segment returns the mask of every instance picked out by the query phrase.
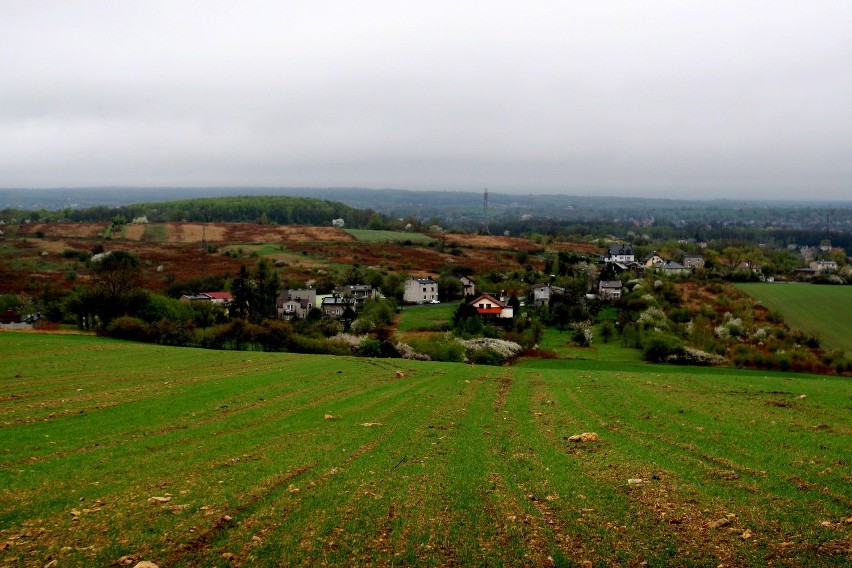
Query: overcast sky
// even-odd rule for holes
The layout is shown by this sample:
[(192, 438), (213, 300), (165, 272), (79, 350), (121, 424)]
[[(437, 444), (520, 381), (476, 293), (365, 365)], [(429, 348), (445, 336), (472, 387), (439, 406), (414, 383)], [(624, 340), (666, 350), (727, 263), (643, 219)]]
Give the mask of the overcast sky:
[(683, 197), (852, 199), (852, 1), (581, 1), (529, 2), (284, 1), (252, 2), (1, 0), (0, 5), (0, 187), (233, 185), (386, 187), (418, 189)]

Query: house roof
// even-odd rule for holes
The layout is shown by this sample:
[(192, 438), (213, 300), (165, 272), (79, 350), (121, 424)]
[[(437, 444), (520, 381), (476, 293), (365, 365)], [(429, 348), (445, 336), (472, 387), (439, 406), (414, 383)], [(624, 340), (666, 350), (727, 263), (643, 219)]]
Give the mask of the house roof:
[(655, 266), (662, 269), (669, 270), (686, 269), (687, 268), (683, 265), (674, 261), (666, 261)]
[(201, 292), (200, 295), (207, 296), (212, 299), (217, 300), (222, 300), (229, 301), (234, 300), (230, 292), (222, 291), (217, 292)]
[(543, 284), (537, 284), (532, 287), (534, 289), (546, 288), (550, 287), (550, 284), (546, 283), (541, 283)]
[(488, 300), (494, 304), (498, 308), (499, 308), (497, 313), (499, 313), (499, 309), (506, 307), (506, 304), (500, 301), (490, 294), (484, 293), (478, 296), (469, 303), (475, 306), (479, 302), (482, 300)]
[(355, 285), (348, 285), (338, 286), (335, 290), (339, 290), (360, 291), (372, 291), (372, 286), (366, 285), (357, 284)]
[(609, 256), (617, 256), (632, 255), (634, 254), (632, 245), (628, 244), (621, 244), (609, 248)]
[(437, 282), (431, 278), (413, 278), (410, 280), (414, 280), (420, 284), (437, 284)]
[(601, 288), (612, 289), (618, 289), (622, 288), (622, 282), (618, 280), (615, 281), (600, 281), (599, 286)]
[(650, 260), (655, 257), (658, 257), (663, 258), (656, 252), (658, 251), (654, 251), (650, 253), (649, 253), (642, 257), (641, 261), (640, 262), (644, 264), (645, 263), (646, 263)]

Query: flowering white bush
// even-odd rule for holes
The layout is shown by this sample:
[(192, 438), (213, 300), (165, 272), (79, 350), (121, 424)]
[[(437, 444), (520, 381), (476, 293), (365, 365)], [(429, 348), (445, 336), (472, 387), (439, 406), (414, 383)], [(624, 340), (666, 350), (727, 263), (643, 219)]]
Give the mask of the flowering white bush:
[(653, 327), (653, 328), (666, 329), (668, 326), (668, 322), (665, 313), (661, 309), (652, 306), (643, 311), (637, 320), (638, 325), (647, 329)]
[(682, 353), (669, 355), (665, 360), (671, 363), (697, 365), (721, 365), (727, 363), (727, 359), (719, 355), (705, 352), (701, 350), (684, 345)]
[(732, 337), (739, 337), (745, 335), (746, 331), (743, 325), (741, 318), (734, 317), (730, 312), (725, 312), (724, 317), (724, 322), (715, 328), (714, 332), (716, 336), (721, 339), (726, 340)]
[(756, 341), (764, 341), (769, 335), (771, 331), (767, 328), (759, 328), (752, 334), (752, 338)]
[(341, 218), (337, 218), (332, 220), (332, 226), (336, 228), (343, 228), (345, 224), (345, 220)]
[(656, 301), (655, 297), (651, 294), (650, 293), (646, 293), (640, 298), (645, 301), (649, 303), (655, 303)]
[(582, 322), (571, 323), (572, 334), (574, 341), (580, 345), (586, 347), (592, 345), (593, 334), (591, 321), (586, 321)]
[(339, 333), (331, 338), (331, 340), (340, 342), (345, 344), (354, 352), (360, 345), (363, 339), (363, 337), (352, 334), (346, 333)]
[(658, 279), (659, 280), (655, 280), (653, 286), (655, 290), (661, 290), (664, 286), (663, 282), (662, 281)]
[(477, 350), (488, 349), (495, 352), (505, 359), (518, 355), (523, 351), (522, 346), (514, 342), (492, 338), (475, 338), (468, 340), (457, 339), (464, 346), (466, 350)]
[(693, 333), (694, 329), (694, 322), (691, 320), (685, 324), (685, 331), (686, 335), (690, 335)]
[(409, 345), (405, 343), (400, 342), (395, 345), (396, 350), (402, 358), (407, 359), (414, 360), (429, 361), (430, 357), (428, 355), (422, 354), (416, 351)]

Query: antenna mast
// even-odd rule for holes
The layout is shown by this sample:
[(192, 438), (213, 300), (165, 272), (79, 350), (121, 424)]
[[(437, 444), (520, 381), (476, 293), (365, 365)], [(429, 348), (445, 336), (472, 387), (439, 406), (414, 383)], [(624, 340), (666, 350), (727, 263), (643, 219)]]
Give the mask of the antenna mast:
[(485, 219), (483, 229), (483, 234), (487, 235), (489, 234), (488, 219), (488, 191), (486, 187), (484, 190), (484, 211)]

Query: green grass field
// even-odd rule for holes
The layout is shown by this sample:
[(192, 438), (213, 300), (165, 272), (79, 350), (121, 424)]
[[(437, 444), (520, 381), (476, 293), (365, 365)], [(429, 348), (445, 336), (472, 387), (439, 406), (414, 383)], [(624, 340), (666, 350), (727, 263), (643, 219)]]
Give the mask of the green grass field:
[(401, 308), (397, 331), (401, 333), (413, 331), (444, 331), (448, 329), (448, 325), (459, 306), (459, 302), (447, 302), (439, 304), (426, 304), (411, 306), (405, 306)]
[(400, 243), (408, 241), (418, 244), (427, 244), (435, 240), (430, 236), (419, 233), (414, 233), (398, 231), (369, 230), (367, 229), (344, 229), (344, 231), (355, 237), (358, 241), (374, 243), (387, 242), (398, 242)]
[(767, 283), (765, 284), (738, 284), (737, 288), (750, 295), (767, 308), (782, 313), (786, 321), (794, 327), (819, 337), (823, 348), (839, 349), (852, 354), (852, 286), (832, 286), (805, 284)]
[[(635, 370), (605, 370), (594, 360), (544, 360), (510, 368), (305, 355), (207, 351), (129, 343), (84, 336), (57, 336), (0, 332), (0, 561), (5, 565), (107, 566), (148, 559), (162, 566), (283, 565), (578, 565), (585, 560), (601, 565), (848, 565), (850, 561), (851, 382), (837, 378), (643, 365)], [(570, 442), (568, 436), (595, 431), (598, 441)]]

